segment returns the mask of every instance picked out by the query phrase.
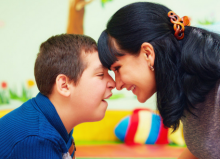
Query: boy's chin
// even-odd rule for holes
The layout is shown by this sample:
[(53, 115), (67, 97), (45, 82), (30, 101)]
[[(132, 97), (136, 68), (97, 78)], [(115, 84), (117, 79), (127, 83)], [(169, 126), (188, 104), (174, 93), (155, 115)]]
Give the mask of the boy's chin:
[(100, 115), (95, 117), (91, 119), (89, 119), (91, 120), (87, 122), (95, 122), (99, 121), (103, 119), (105, 115), (105, 112), (102, 116), (100, 113)]
[(108, 103), (105, 101), (101, 101), (101, 102), (96, 111), (95, 113), (94, 111), (94, 113), (89, 120), (89, 121), (86, 122), (94, 122), (102, 120), (105, 116), (106, 111), (107, 109)]
[(92, 118), (93, 121), (91, 122), (94, 122), (102, 120), (105, 116), (106, 112), (106, 108), (105, 110), (99, 110), (101, 111)]
[[(103, 100), (102, 100), (100, 104), (100, 109), (104, 109), (99, 111), (105, 111), (106, 111), (108, 106), (108, 105), (107, 101)], [(104, 113), (105, 113), (106, 112), (104, 112)]]

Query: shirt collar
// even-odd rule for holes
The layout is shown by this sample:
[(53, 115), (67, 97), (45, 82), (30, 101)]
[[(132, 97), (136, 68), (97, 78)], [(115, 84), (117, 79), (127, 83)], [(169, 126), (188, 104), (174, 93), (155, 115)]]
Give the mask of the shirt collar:
[(33, 99), (35, 102), (37, 106), (41, 111), (54, 128), (57, 130), (65, 141), (67, 143), (69, 139), (72, 135), (73, 131), (69, 132), (71, 133), (69, 135), (68, 133), (56, 110), (54, 106), (48, 98), (49, 97), (47, 97), (40, 93), (38, 93), (38, 95), (34, 98)]

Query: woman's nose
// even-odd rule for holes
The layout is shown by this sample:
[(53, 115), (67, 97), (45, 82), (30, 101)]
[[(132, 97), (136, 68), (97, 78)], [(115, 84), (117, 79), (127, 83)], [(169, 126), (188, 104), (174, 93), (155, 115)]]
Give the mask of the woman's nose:
[(114, 89), (116, 84), (112, 77), (109, 75), (109, 80), (107, 86), (109, 88)]
[(124, 83), (123, 82), (120, 77), (121, 76), (115, 75), (115, 79), (116, 87), (117, 90), (122, 90), (123, 88)]

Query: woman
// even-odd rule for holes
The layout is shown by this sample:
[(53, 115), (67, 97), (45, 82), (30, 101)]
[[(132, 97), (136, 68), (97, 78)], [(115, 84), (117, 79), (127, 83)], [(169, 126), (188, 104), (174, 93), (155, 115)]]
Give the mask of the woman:
[(219, 63), (220, 57), (220, 47), (219, 43), (220, 39), (219, 35), (205, 30), (189, 26), (187, 26), (189, 22), (186, 16), (181, 20), (174, 12), (162, 5), (145, 2), (138, 2), (126, 6), (120, 9), (112, 16), (107, 25), (107, 28), (102, 33), (98, 41), (99, 58), (104, 66), (114, 71), (116, 82), (116, 87), (119, 91), (124, 88), (128, 90), (132, 90), (140, 102), (144, 102), (156, 92), (157, 94), (157, 107), (162, 117), (165, 126), (171, 127), (175, 130), (178, 128), (180, 120), (184, 123), (184, 135), (187, 146), (186, 150), (181, 154), (180, 159), (188, 159), (193, 158), (210, 159), (218, 158), (220, 155), (219, 146), (220, 148), (220, 101), (219, 97), (220, 91), (219, 87), (220, 69)]

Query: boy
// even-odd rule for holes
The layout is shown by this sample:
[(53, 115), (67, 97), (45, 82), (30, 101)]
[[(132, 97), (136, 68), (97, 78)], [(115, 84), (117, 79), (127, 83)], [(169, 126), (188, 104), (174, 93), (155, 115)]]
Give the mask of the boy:
[(92, 38), (82, 35), (63, 34), (49, 38), (46, 42), (42, 43), (35, 64), (34, 72), (37, 85), (40, 92), (35, 98), (31, 99), (18, 108), (0, 119), (0, 158), (9, 159), (70, 159), (75, 156), (74, 143), (72, 138), (73, 128), (78, 124), (85, 122), (99, 121), (104, 117), (107, 107), (107, 103), (104, 99), (108, 98), (112, 95), (111, 90), (115, 87), (115, 83), (109, 74), (107, 69), (102, 66), (99, 60), (96, 43)]

